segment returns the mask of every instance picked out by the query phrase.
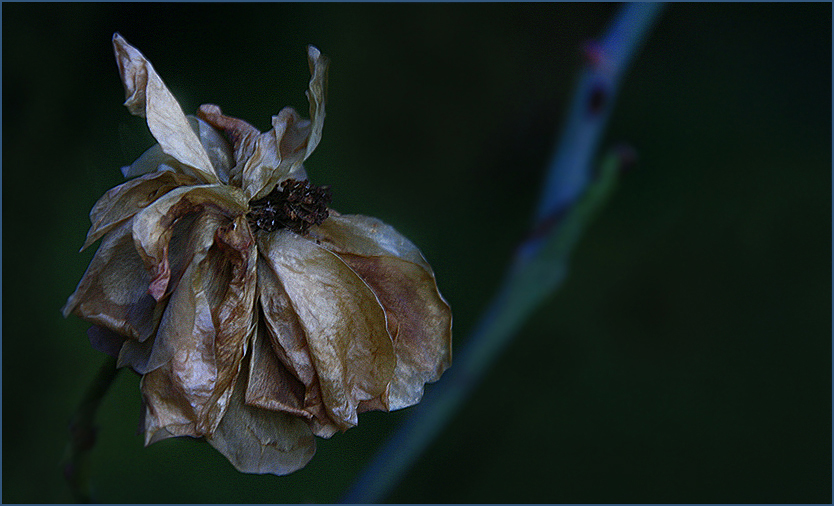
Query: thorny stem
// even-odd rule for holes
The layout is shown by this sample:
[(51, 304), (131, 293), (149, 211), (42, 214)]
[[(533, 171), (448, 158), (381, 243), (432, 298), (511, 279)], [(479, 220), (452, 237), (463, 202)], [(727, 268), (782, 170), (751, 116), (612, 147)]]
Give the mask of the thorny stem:
[(91, 503), (92, 499), (89, 480), (89, 452), (95, 444), (97, 429), (94, 425), (95, 417), (100, 403), (120, 370), (116, 368), (116, 359), (112, 357), (107, 358), (90, 384), (69, 425), (70, 439), (67, 446), (63, 463), (63, 472), (76, 503)]
[(560, 140), (548, 170), (532, 233), (519, 247), (501, 287), (450, 369), (435, 386), (429, 388), (421, 403), (415, 407), (409, 419), (386, 441), (343, 498), (342, 503), (372, 503), (381, 501), (394, 489), (405, 473), (453, 416), (502, 350), (545, 295), (558, 287), (565, 275), (568, 256), (589, 218), (604, 203), (614, 183), (613, 170), (629, 162), (629, 155), (621, 153), (605, 160), (597, 181), (592, 181), (591, 164), (613, 104), (620, 78), (641, 45), (662, 8), (662, 4), (625, 4), (600, 40), (585, 47), (588, 63), (579, 80), (572, 107), (564, 125)]

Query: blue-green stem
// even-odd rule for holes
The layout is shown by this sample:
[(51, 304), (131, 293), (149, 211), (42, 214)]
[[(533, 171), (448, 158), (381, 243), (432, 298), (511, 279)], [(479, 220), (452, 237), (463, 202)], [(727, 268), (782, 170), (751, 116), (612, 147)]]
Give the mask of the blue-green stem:
[(643, 42), (661, 9), (662, 4), (625, 4), (600, 41), (587, 46), (588, 64), (580, 77), (576, 93), (552, 161), (549, 166), (532, 233), (518, 248), (500, 288), (452, 366), (437, 384), (428, 387), (424, 398), (403, 425), (386, 441), (343, 498), (343, 503), (375, 503), (386, 498), (425, 449), (452, 418), (469, 394), (535, 308), (560, 285), (566, 274), (570, 254), (595, 213), (605, 204), (612, 191), (620, 168), (629, 161), (627, 153), (615, 152), (605, 157), (596, 176), (591, 170), (594, 155), (612, 107), (619, 82), (627, 66)]

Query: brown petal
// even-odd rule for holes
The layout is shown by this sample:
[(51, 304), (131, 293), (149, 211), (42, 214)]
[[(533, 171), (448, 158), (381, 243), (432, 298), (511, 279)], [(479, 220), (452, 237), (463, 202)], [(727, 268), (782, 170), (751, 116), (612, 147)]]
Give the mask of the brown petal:
[[(194, 116), (186, 116), (189, 124), (194, 132), (198, 137), (222, 183), (229, 183), (229, 175), (234, 159), (231, 147), (221, 133), (204, 121)], [(145, 152), (129, 166), (122, 167), (121, 171), (126, 178), (130, 178), (157, 171), (171, 171), (182, 174), (191, 174), (193, 171), (172, 156), (165, 153), (160, 144), (155, 144)]]
[(241, 188), (243, 167), (252, 155), (255, 149), (255, 142), (261, 134), (259, 130), (246, 121), (223, 114), (219, 106), (212, 104), (202, 104), (198, 110), (198, 117), (213, 127), (225, 133), (233, 143), (233, 155), (234, 165), (229, 171), (229, 182)]
[(92, 224), (84, 244), (81, 249), (82, 251), (116, 226), (153, 202), (161, 196), (179, 186), (196, 184), (197, 180), (191, 176), (165, 171), (145, 175), (122, 184), (107, 191), (96, 203), (90, 213), (90, 217)]
[(388, 409), (393, 410), (416, 404), (422, 398), (424, 383), (437, 381), (441, 375), (451, 364), (451, 313), (448, 305), (439, 294), (432, 273), (413, 263), (392, 257), (380, 256), (376, 257), (342, 254), (341, 258), (372, 288), (385, 309), (390, 333), (393, 337), (397, 360), (397, 365), (388, 392)]
[(376, 218), (360, 215), (340, 215), (332, 213), (321, 225), (310, 228), (310, 235), (325, 247), (337, 253), (348, 253), (365, 256), (393, 256), (416, 264), (431, 272), (431, 268), (417, 247), (409, 240), (389, 225)]
[(337, 256), (292, 232), (283, 230), (259, 236), (259, 244), (262, 258), (278, 277), (287, 293), (307, 337), (307, 344), (320, 382), (323, 400), (329, 415), (345, 429), (357, 423), (356, 410), (360, 401), (371, 399), (381, 394), (391, 379), (396, 363), (392, 342), (386, 328), (384, 311), (368, 286)]
[[(323, 246), (337, 253), (372, 289), (385, 309), (389, 331), (394, 340), (397, 357), (397, 367), (387, 395), (389, 409), (397, 409), (415, 404), (422, 396), (424, 383), (438, 380), (443, 371), (451, 365), (451, 310), (438, 291), (433, 272), (415, 245), (391, 227), (376, 219), (363, 216), (332, 216), (320, 226), (311, 230), (311, 234), (320, 240)], [(367, 409), (377, 409), (379, 406), (368, 405)]]
[(214, 433), (207, 437), (208, 442), (225, 456), (239, 471), (248, 473), (286, 475), (304, 467), (314, 455), (316, 442), (307, 425), (301, 418), (282, 412), (271, 411), (244, 404), (246, 385), (245, 377), (240, 377), (229, 402), (229, 407)]
[(234, 382), (238, 376), (247, 341), (253, 330), (253, 313), (256, 276), (256, 252), (245, 218), (241, 216), (218, 228), (209, 228), (210, 220), (203, 219), (194, 224), (194, 233), (206, 238), (208, 229), (213, 233), (213, 240), (205, 240), (206, 247), (195, 254), (173, 294), (160, 324), (148, 369), (160, 364), (159, 368), (148, 373), (143, 380), (143, 392), (148, 409), (146, 416), (146, 441), (153, 442), (162, 428), (175, 435), (208, 435), (215, 430), (227, 407)]
[(222, 183), (228, 184), (230, 172), (234, 164), (234, 155), (233, 150), (225, 138), (222, 133), (203, 120), (197, 117), (189, 115), (187, 118), (191, 127), (197, 135), (211, 162)]
[(146, 340), (153, 332), (160, 319), (163, 306), (147, 293), (150, 278), (141, 258), (137, 252), (131, 235), (132, 219), (117, 226), (105, 237), (73, 294), (69, 298), (62, 311), (65, 317), (72, 313), (91, 323), (136, 340)]
[(310, 120), (304, 119), (291, 107), (286, 107), (272, 118), (273, 129), (257, 138), (253, 152), (243, 169), (242, 188), (251, 201), (260, 198), (270, 193), (276, 185), (287, 179), (303, 180), (307, 177), (302, 165), (317, 146), (321, 138), (325, 113), (325, 107), (328, 61), (314, 46), (308, 46), (308, 59), (311, 77), (306, 95), (310, 104)]
[(251, 344), (252, 351), (250, 362), (249, 379), (245, 397), (245, 404), (273, 411), (282, 411), (296, 416), (311, 417), (303, 408), (305, 386), (299, 380), (290, 373), (276, 355), (270, 343), (270, 339), (263, 324), (259, 324)]
[(314, 418), (310, 421), (314, 434), (321, 437), (330, 437), (341, 428), (330, 418), (324, 405), (321, 389), (307, 342), (305, 330), (300, 321), (280, 280), (270, 266), (268, 257), (262, 257), (258, 264), (258, 292), (263, 314), (261, 320), (264, 326), (275, 356), (292, 376), (298, 379), (305, 388), (303, 396), (303, 409)]
[(325, 116), (325, 105), (327, 90), (329, 59), (323, 55), (316, 47), (310, 45), (308, 48), (308, 61), (311, 74), (311, 78), (308, 89), (306, 93), (310, 106), (310, 116), (312, 123), (310, 137), (307, 143), (304, 160), (309, 157), (313, 150), (317, 147), (322, 135), (323, 124)]
[(214, 209), (230, 217), (244, 215), (248, 209), (248, 204), (238, 189), (227, 185), (204, 185), (177, 188), (169, 192), (135, 215), (133, 222), (133, 237), (138, 251), (151, 275), (150, 293), (158, 300), (164, 295), (171, 276), (170, 266), (167, 253), (174, 225), (181, 217), (204, 208)]
[(301, 118), (293, 108), (287, 107), (272, 117), (273, 129), (261, 135), (256, 139), (254, 151), (243, 168), (243, 189), (247, 196), (251, 195), (250, 200), (256, 200), (270, 193), (278, 183), (286, 179), (304, 180), (308, 178), (302, 166), (310, 130), (310, 122)]
[(114, 50), (126, 94), (125, 105), (132, 114), (146, 118), (150, 131), (162, 147), (163, 151), (194, 170), (195, 176), (208, 183), (217, 183), (219, 179), (205, 150), (189, 124), (179, 104), (165, 85), (150, 63), (138, 50), (126, 42), (117, 32), (113, 37)]

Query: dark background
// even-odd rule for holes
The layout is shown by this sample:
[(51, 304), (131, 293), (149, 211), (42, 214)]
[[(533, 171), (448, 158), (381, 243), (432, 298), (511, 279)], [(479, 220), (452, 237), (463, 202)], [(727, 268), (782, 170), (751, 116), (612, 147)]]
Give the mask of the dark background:
[[(831, 477), (831, 4), (670, 4), (624, 82), (603, 146), (624, 140), (636, 148), (640, 158), (576, 250), (568, 281), (530, 320), (446, 429), (387, 500), (397, 502), (610, 502), (831, 503)], [(116, 30), (146, 55), (189, 113), (209, 101), (265, 130), (284, 104), (307, 112), (305, 44), (313, 43), (332, 59), (324, 139), (306, 165), (314, 182), (333, 186), (336, 210), (380, 217), (421, 246), (455, 315), (455, 345), (459, 350), (498, 283), (514, 247), (528, 231), (542, 175), (582, 62), (579, 46), (602, 31), (617, 7), (609, 4), (2, 4), (3, 16), (3, 481), (3, 502), (63, 502), (71, 500), (60, 473), (67, 420), (104, 357), (88, 346), (85, 322), (59, 313), (96, 249), (79, 253), (92, 205), (104, 191), (122, 181), (119, 170), (153, 143), (143, 121), (128, 114), (109, 39)], [(139, 377), (123, 372), (102, 405), (93, 472), (97, 498), (104, 502), (327, 502), (337, 500), (381, 442), (409, 412), (364, 414), (358, 427), (319, 443), (317, 455), (306, 468), (288, 477), (243, 475), (206, 444), (178, 438), (144, 448), (136, 429), (140, 409)]]

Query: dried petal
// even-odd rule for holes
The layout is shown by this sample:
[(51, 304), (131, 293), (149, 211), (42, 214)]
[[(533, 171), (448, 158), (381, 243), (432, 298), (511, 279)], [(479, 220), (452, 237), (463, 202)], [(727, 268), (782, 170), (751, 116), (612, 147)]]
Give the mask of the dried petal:
[(307, 337), (307, 344), (320, 382), (324, 403), (330, 417), (344, 429), (357, 424), (356, 409), (361, 401), (371, 399), (383, 393), (392, 377), (396, 363), (392, 342), (386, 328), (384, 311), (368, 286), (337, 256), (292, 232), (283, 230), (258, 236), (261, 256), (283, 285)]
[(252, 351), (250, 361), (249, 379), (245, 397), (245, 404), (273, 411), (282, 411), (297, 416), (308, 418), (312, 416), (303, 409), (305, 387), (297, 378), (290, 373), (275, 353), (270, 343), (270, 338), (263, 325), (259, 323), (258, 330), (254, 335), (251, 344)]
[(251, 200), (259, 199), (270, 193), (276, 186), (286, 179), (307, 180), (302, 164), (308, 158), (320, 141), (325, 113), (325, 102), (327, 70), (330, 61), (313, 46), (308, 46), (308, 60), (312, 76), (306, 94), (310, 103), (311, 120), (302, 119), (292, 107), (286, 107), (272, 118), (273, 130), (262, 135), (258, 138), (252, 155), (243, 169), (243, 190)]
[(224, 115), (219, 106), (212, 104), (202, 104), (198, 110), (197, 116), (216, 129), (225, 133), (233, 143), (233, 156), (234, 164), (229, 172), (229, 182), (239, 187), (242, 186), (242, 172), (244, 166), (254, 152), (256, 139), (261, 135), (259, 130), (247, 122), (240, 119)]
[[(327, 248), (337, 253), (372, 289), (385, 309), (389, 332), (393, 338), (397, 359), (397, 366), (388, 393), (387, 404), (389, 409), (398, 409), (418, 403), (422, 396), (424, 383), (438, 380), (443, 371), (451, 365), (451, 310), (438, 291), (432, 270), (419, 251), (411, 242), (391, 227), (374, 218), (355, 216), (333, 216), (311, 232)], [(370, 410), (380, 407), (368, 405)], [(386, 399), (382, 399), (381, 405), (386, 405)]]
[(239, 189), (225, 185), (204, 185), (178, 188), (166, 194), (144, 209), (135, 216), (133, 222), (133, 236), (138, 251), (151, 275), (150, 293), (158, 300), (163, 296), (170, 280), (171, 273), (167, 252), (174, 225), (182, 216), (208, 206), (229, 216), (244, 215), (249, 208)]
[(309, 121), (301, 119), (297, 112), (290, 107), (286, 107), (276, 116), (272, 117), (273, 129), (259, 136), (255, 141), (255, 146), (251, 156), (247, 161), (243, 169), (243, 188), (245, 193), (252, 200), (257, 200), (270, 193), (278, 183), (289, 178), (299, 180), (308, 179), (302, 165), (304, 153), (301, 149), (306, 143), (309, 132)]
[(150, 130), (165, 152), (193, 170), (195, 176), (207, 183), (217, 183), (219, 179), (205, 150), (187, 120), (179, 104), (165, 85), (150, 63), (137, 49), (130, 45), (118, 33), (113, 36), (114, 50), (126, 93), (125, 105), (132, 114), (146, 118)]
[(258, 263), (258, 290), (260, 303), (263, 310), (261, 321), (266, 329), (274, 353), (288, 371), (304, 385), (303, 410), (314, 417), (310, 424), (315, 435), (322, 437), (329, 437), (336, 433), (340, 427), (329, 416), (325, 407), (317, 374), (314, 366), (305, 331), (280, 280), (270, 267), (268, 258), (262, 256)]
[(147, 150), (129, 166), (125, 166), (120, 169), (125, 178), (131, 178), (157, 171), (162, 170), (162, 167), (170, 167), (170, 172), (183, 172), (177, 171), (175, 167), (178, 163), (174, 157), (164, 152), (161, 145), (157, 143)]
[(432, 270), (417, 247), (409, 240), (389, 225), (376, 218), (360, 215), (339, 215), (333, 212), (329, 219), (318, 226), (310, 229), (311, 236), (323, 246), (337, 253), (345, 252), (356, 255), (371, 256), (393, 256), (419, 265), (430, 272)]
[(157, 199), (168, 192), (180, 186), (197, 184), (197, 180), (191, 176), (165, 171), (166, 172), (153, 173), (134, 179), (108, 190), (96, 203), (90, 213), (90, 217), (92, 224), (84, 244), (81, 249), (82, 251), (105, 234), (121, 223), (152, 203)]
[(310, 117), (312, 122), (309, 140), (308, 140), (304, 158), (305, 161), (317, 146), (321, 139), (325, 114), (325, 104), (328, 80), (327, 75), (329, 64), (329, 59), (323, 55), (316, 47), (310, 45), (308, 48), (308, 61), (312, 77), (309, 83), (308, 91), (306, 93), (310, 106)]
[(234, 164), (234, 154), (232, 148), (221, 133), (206, 122), (194, 116), (189, 115), (187, 118), (191, 127), (197, 135), (211, 162), (222, 183), (228, 184), (230, 172)]
[(218, 228), (208, 213), (195, 224), (193, 233), (201, 237), (204, 248), (196, 253), (171, 297), (158, 331), (147, 373), (143, 380), (143, 391), (148, 409), (146, 416), (146, 441), (154, 441), (156, 431), (165, 428), (170, 434), (203, 436), (214, 432), (227, 407), (234, 382), (239, 373), (248, 338), (252, 332), (256, 271), (254, 242), (244, 218), (240, 217)]
[(208, 442), (225, 456), (239, 471), (247, 473), (286, 475), (304, 467), (314, 455), (316, 446), (315, 439), (303, 419), (283, 412), (270, 411), (244, 404), (246, 385), (245, 377), (241, 377), (234, 388), (234, 392), (229, 402), (229, 407), (215, 432), (207, 438)]
[[(198, 137), (222, 183), (228, 183), (230, 170), (233, 165), (233, 155), (232, 148), (221, 134), (204, 121), (194, 116), (187, 116), (188, 122), (194, 132)], [(121, 171), (126, 178), (131, 178), (152, 172), (168, 170), (182, 174), (189, 174), (193, 172), (172, 156), (165, 153), (160, 144), (155, 144), (130, 165), (121, 168)]]
[(70, 297), (62, 310), (65, 317), (72, 313), (92, 323), (137, 340), (145, 340), (153, 333), (161, 315), (161, 306), (147, 293), (150, 278), (136, 250), (131, 236), (132, 220), (128, 220), (115, 228), (105, 237), (82, 278), (76, 290)]
[(121, 335), (103, 327), (94, 325), (89, 328), (87, 332), (90, 343), (93, 348), (114, 358), (117, 358), (120, 350), (126, 339)]

